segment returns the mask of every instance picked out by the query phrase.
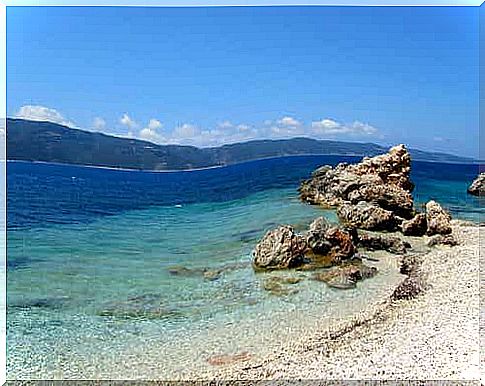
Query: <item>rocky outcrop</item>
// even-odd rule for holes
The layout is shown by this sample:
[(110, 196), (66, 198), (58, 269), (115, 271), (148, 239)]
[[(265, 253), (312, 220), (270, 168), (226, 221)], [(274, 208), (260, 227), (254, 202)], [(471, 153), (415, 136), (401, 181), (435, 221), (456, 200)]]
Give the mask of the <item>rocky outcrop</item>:
[(411, 219), (402, 221), (401, 226), (401, 230), (404, 235), (411, 236), (422, 236), (426, 234), (427, 230), (427, 225), (426, 214), (419, 213)]
[(436, 202), (432, 200), (426, 204), (426, 209), (427, 235), (431, 236), (437, 234), (445, 235), (452, 233), (451, 222), (451, 216)]
[(467, 191), (470, 194), (476, 196), (485, 196), (485, 172), (484, 172), (479, 174), (479, 175), (472, 183), (468, 188)]
[(399, 237), (383, 235), (374, 235), (361, 233), (358, 237), (358, 246), (371, 251), (376, 250), (385, 250), (391, 253), (398, 254), (405, 254), (411, 246), (408, 242), (401, 240)]
[(253, 265), (255, 269), (261, 269), (265, 270), (294, 268), (300, 266), (304, 261), (304, 254), (307, 248), (306, 238), (296, 233), (292, 227), (288, 225), (282, 225), (275, 229), (267, 232), (261, 241), (257, 244), (253, 254)]
[(396, 229), (398, 223), (396, 217), (392, 212), (370, 203), (364, 201), (360, 201), (356, 205), (346, 202), (337, 208), (337, 214), (339, 218), (344, 224), (353, 226), (361, 229), (372, 230), (387, 230), (392, 231)]
[(351, 165), (342, 163), (333, 168), (329, 166), (322, 166), (314, 172), (311, 179), (304, 181), (299, 188), (300, 196), (303, 201), (328, 207), (337, 207), (339, 216), (343, 222), (362, 228), (376, 230), (395, 229), (401, 218), (408, 219), (412, 218), (414, 214), (412, 192), (414, 186), (409, 177), (411, 159), (408, 151), (404, 145), (399, 145), (390, 149), (388, 153), (371, 158), (365, 157), (361, 163)]

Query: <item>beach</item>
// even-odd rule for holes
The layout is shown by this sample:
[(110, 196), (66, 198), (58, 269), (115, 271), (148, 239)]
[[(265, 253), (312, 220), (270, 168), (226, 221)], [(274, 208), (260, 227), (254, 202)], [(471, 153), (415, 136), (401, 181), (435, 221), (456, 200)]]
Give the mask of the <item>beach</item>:
[(479, 242), (485, 228), (454, 220), (453, 232), (460, 244), (454, 247), (440, 246), (423, 256), (421, 271), (426, 284), (426, 290), (414, 299), (393, 301), (389, 300), (368, 308), (360, 316), (344, 322), (332, 330), (315, 331), (307, 336), (290, 343), (279, 353), (258, 362), (235, 363), (200, 376), (207, 379), (297, 379), (301, 380), (334, 379), (376, 380), (381, 379), (418, 380), (478, 380), (480, 376), (479, 317), (479, 293), (484, 289), (479, 280), (479, 256), (484, 254)]

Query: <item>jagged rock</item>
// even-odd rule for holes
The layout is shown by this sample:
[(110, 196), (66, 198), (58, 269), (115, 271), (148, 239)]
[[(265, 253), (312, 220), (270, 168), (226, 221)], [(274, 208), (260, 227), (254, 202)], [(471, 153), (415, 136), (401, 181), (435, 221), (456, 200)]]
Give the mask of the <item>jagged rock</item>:
[(391, 296), (391, 299), (396, 300), (410, 299), (415, 297), (423, 291), (423, 285), (421, 279), (417, 276), (411, 275), (413, 276), (409, 276), (396, 288)]
[(343, 203), (337, 210), (337, 214), (340, 220), (345, 224), (353, 226), (361, 229), (374, 230), (383, 230), (392, 231), (396, 229), (398, 222), (396, 218), (392, 212), (370, 203), (361, 200), (359, 203), (355, 205), (348, 203)]
[(321, 255), (327, 255), (330, 251), (333, 245), (326, 239), (325, 234), (330, 226), (327, 221), (323, 217), (319, 217), (313, 221), (310, 225), (309, 230), (306, 234), (306, 238), (307, 246), (312, 250), (314, 254)]
[(422, 236), (426, 234), (427, 228), (426, 214), (420, 213), (411, 219), (402, 221), (401, 226), (401, 230), (404, 235), (415, 236)]
[(485, 172), (479, 174), (479, 175), (472, 183), (468, 188), (467, 191), (469, 194), (477, 196), (484, 196), (485, 194)]
[(452, 232), (451, 223), (451, 216), (436, 202), (432, 200), (427, 203), (426, 206), (427, 233), (429, 236), (437, 234), (449, 234)]
[(273, 230), (268, 231), (260, 242), (256, 246), (253, 252), (253, 265), (255, 269), (269, 270), (274, 269), (296, 268), (304, 263), (304, 253), (307, 248), (306, 241), (304, 237), (295, 233), (293, 227), (286, 225), (282, 225)]
[(427, 245), (429, 246), (433, 246), (441, 244), (442, 245), (454, 246), (458, 245), (458, 241), (456, 239), (452, 234), (447, 234), (449, 235), (435, 235), (430, 238)]
[(418, 268), (419, 264), (421, 263), (421, 259), (418, 256), (414, 255), (405, 255), (407, 256), (402, 256), (400, 263), (400, 273), (408, 276), (414, 274)]
[(316, 280), (325, 282), (330, 287), (341, 289), (351, 289), (356, 287), (357, 281), (372, 277), (377, 273), (377, 268), (364, 265), (365, 264), (353, 265), (348, 265), (334, 268), (324, 272), (319, 272), (314, 275), (314, 279)]
[(350, 258), (356, 253), (356, 249), (353, 243), (352, 236), (347, 232), (343, 230), (336, 227), (333, 227), (325, 232), (325, 238), (332, 246), (329, 252), (329, 254), (335, 262), (339, 262)]
[[(347, 203), (351, 205), (355, 205), (363, 201), (369, 203), (373, 206), (390, 212), (402, 218), (411, 218), (413, 214), (413, 199), (411, 193), (414, 187), (409, 177), (411, 159), (409, 153), (404, 145), (399, 145), (390, 149), (388, 153), (371, 158), (365, 157), (360, 163), (350, 165), (342, 163), (333, 168), (329, 166), (321, 167), (314, 172), (311, 179), (304, 181), (299, 188), (301, 199), (307, 202), (321, 205), (325, 207), (337, 207)], [(369, 222), (367, 226), (372, 226), (373, 222)], [(343, 216), (349, 220), (349, 216)]]
[(402, 240), (398, 237), (392, 236), (379, 235), (363, 234), (359, 234), (358, 239), (358, 246), (364, 248), (368, 250), (385, 250), (391, 253), (398, 254), (404, 254), (411, 245), (407, 242)]

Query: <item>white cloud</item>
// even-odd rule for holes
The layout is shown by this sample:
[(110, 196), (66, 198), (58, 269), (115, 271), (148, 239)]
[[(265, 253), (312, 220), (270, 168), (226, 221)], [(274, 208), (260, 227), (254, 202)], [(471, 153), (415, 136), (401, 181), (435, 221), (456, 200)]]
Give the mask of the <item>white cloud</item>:
[(312, 122), (311, 127), (312, 134), (317, 135), (326, 135), (330, 136), (341, 135), (364, 136), (374, 135), (378, 133), (378, 129), (368, 124), (359, 121), (355, 121), (350, 124), (345, 124), (328, 118), (317, 121)]
[(184, 139), (188, 139), (193, 138), (199, 135), (200, 134), (200, 130), (195, 126), (191, 124), (184, 124), (180, 126), (179, 126), (174, 129), (173, 136), (177, 138)]
[(94, 129), (99, 130), (103, 130), (106, 126), (106, 122), (103, 118), (99, 117), (95, 117), (93, 120), (93, 124), (92, 125)]
[(37, 105), (23, 105), (15, 115), (16, 118), (18, 118), (36, 121), (46, 121), (55, 123), (71, 127), (76, 127), (75, 124), (64, 117), (57, 110), (43, 106)]
[(139, 136), (143, 139), (154, 142), (158, 142), (162, 140), (164, 138), (157, 131), (157, 130), (162, 128), (163, 126), (161, 122), (159, 120), (155, 119), (150, 119), (148, 125), (140, 131)]
[(285, 116), (277, 121), (278, 125), (286, 127), (297, 127), (302, 125), (302, 123), (293, 117)]
[(124, 113), (122, 117), (120, 119), (120, 123), (132, 130), (138, 127), (138, 125), (128, 114)]

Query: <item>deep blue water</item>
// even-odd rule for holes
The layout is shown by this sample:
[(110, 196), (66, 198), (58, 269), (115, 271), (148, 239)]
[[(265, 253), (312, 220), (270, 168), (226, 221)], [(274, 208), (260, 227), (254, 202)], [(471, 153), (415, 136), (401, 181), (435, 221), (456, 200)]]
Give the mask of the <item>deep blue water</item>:
[[(76, 166), (21, 162), (9, 162), (7, 168), (7, 229), (41, 227), (51, 224), (80, 223), (91, 221), (100, 216), (117, 214), (124, 211), (155, 206), (168, 206), (207, 202), (221, 202), (235, 200), (264, 190), (297, 187), (302, 179), (308, 178), (314, 169), (323, 164), (335, 165), (340, 162), (358, 162), (361, 157), (315, 156), (299, 156), (253, 161), (225, 167), (195, 171), (169, 172), (148, 172), (113, 170)], [(480, 207), (480, 199), (466, 195), (466, 188), (478, 173), (478, 165), (445, 164), (413, 162), (412, 178), (416, 185), (415, 196), (419, 203), (431, 198), (437, 199), (460, 217), (474, 218)]]

